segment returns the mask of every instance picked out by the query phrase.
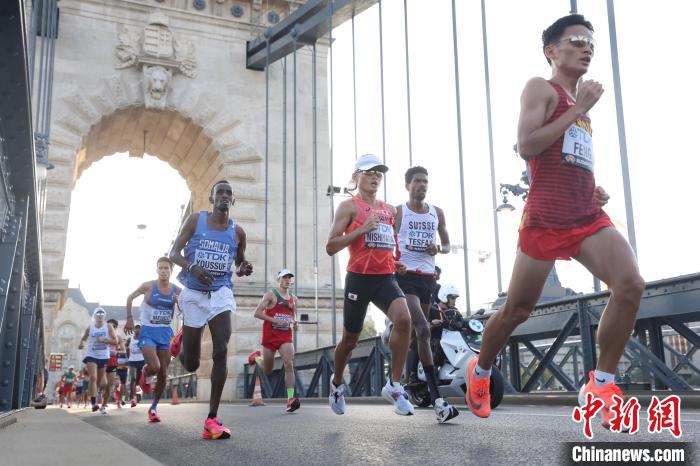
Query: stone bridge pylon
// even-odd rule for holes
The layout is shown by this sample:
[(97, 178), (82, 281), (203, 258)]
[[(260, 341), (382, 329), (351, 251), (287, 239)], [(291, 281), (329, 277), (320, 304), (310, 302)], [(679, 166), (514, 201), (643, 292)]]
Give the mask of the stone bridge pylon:
[[(281, 268), (282, 218), (282, 71), (278, 64), (270, 69), (270, 86), (280, 91), (270, 93), (270, 112), (278, 112), (271, 120), (269, 143), (269, 215), (268, 232), (269, 270), (264, 270), (265, 232), (264, 212), (265, 202), (265, 73), (246, 69), (246, 42), (261, 32), (269, 20), (285, 16), (296, 2), (272, 1), (265, 3), (277, 16), (264, 13), (260, 2), (213, 1), (203, 10), (179, 6), (181, 2), (110, 0), (62, 0), (55, 60), (49, 159), (55, 168), (48, 175), (42, 242), (46, 305), (46, 340), (51, 341), (53, 322), (60, 314), (68, 278), (62, 276), (72, 189), (81, 174), (104, 156), (127, 151), (132, 156), (156, 156), (178, 171), (191, 191), (194, 210), (208, 209), (209, 188), (218, 178), (231, 180), (237, 200), (231, 215), (246, 229), (248, 240), (247, 254), (257, 271), (244, 282), (235, 282), (240, 313), (232, 318), (234, 331), (229, 351), (229, 376), (224, 399), (237, 398), (243, 356), (259, 345), (259, 326), (252, 317), (252, 309), (263, 292), (265, 275), (272, 284), (275, 270)], [(299, 238), (313, 238), (312, 135), (299, 133), (298, 145), (300, 178), (289, 182), (289, 190), (297, 183), (299, 190), (299, 217)], [(315, 321), (313, 247), (321, 247), (307, 240), (299, 243), (299, 268), (296, 272), (301, 312), (308, 312)], [(324, 252), (319, 263), (320, 345), (330, 344), (330, 262)], [(325, 86), (318, 86), (318, 175), (320, 180), (330, 180)], [(310, 77), (299, 81), (298, 90), (300, 96), (311, 96), (311, 54), (298, 51), (299, 74)], [(316, 327), (306, 325), (298, 337), (299, 350), (316, 347)], [(203, 399), (208, 398), (210, 365), (205, 359), (199, 371), (198, 395)], [(301, 128), (311, 128), (312, 104), (300, 101), (297, 116)], [(326, 82), (326, 50), (320, 43), (317, 49), (317, 82)], [(318, 191), (319, 212), (328, 212), (330, 208), (324, 189)], [(318, 238), (325, 239), (328, 231), (328, 221), (319, 221)], [(123, 283), (125, 299), (135, 283)], [(148, 279), (150, 271), (144, 270), (142, 280)], [(205, 343), (203, 357), (210, 357)], [(118, 205), (118, 192), (111, 201)]]

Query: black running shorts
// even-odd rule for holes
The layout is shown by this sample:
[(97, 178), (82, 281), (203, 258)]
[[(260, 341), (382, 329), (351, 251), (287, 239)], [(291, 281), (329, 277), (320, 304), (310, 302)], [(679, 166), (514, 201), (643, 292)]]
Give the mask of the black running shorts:
[(393, 301), (398, 298), (403, 298), (404, 294), (401, 290), (393, 274), (369, 275), (347, 272), (345, 281), (344, 300), (344, 328), (351, 333), (361, 333), (368, 306), (370, 301), (386, 314)]
[(396, 279), (402, 291), (407, 295), (414, 295), (418, 297), (421, 304), (430, 304), (431, 300), (431, 295), (436, 283), (434, 275), (427, 275), (408, 272), (405, 274), (396, 274)]

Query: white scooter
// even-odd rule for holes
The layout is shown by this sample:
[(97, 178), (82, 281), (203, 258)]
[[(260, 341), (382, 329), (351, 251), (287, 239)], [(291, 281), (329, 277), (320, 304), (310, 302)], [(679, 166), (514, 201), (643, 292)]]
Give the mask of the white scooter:
[[(475, 319), (463, 320), (458, 310), (449, 308), (445, 313), (445, 319), (439, 324), (442, 328), (442, 336), (440, 342), (440, 348), (434, 348), (433, 355), (438, 381), (438, 390), (442, 397), (464, 397), (466, 392), (465, 369), (469, 361), (473, 356), (478, 355), (484, 326), (480, 320)], [(405, 386), (410, 401), (420, 407), (430, 406), (431, 400), (422, 363), (418, 363), (418, 382), (410, 383)], [(504, 391), (504, 379), (499, 369), (500, 361), (500, 355), (492, 367), (492, 371), (490, 383), (491, 407), (495, 408), (501, 403)], [(388, 330), (382, 335), (382, 339), (387, 345), (391, 325), (388, 325)]]

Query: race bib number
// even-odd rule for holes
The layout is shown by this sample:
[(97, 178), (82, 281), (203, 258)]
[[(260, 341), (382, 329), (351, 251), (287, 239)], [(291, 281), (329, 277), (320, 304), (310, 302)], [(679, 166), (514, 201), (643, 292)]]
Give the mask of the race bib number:
[[(407, 251), (425, 252), (429, 244), (434, 244), (436, 235), (435, 232), (435, 222), (431, 222), (432, 229), (424, 228), (426, 229), (409, 229), (405, 246)], [(424, 221), (419, 223), (425, 223)]]
[(172, 317), (172, 310), (168, 309), (154, 309), (151, 318), (150, 322), (153, 324), (170, 324)]
[(219, 252), (201, 249), (195, 249), (195, 263), (203, 268), (214, 276), (221, 276), (226, 274), (229, 268), (230, 261), (229, 263), (230, 254), (225, 252)]
[(564, 135), (562, 150), (562, 158), (561, 163), (576, 166), (593, 172), (594, 162), (594, 157), (591, 132), (589, 125), (583, 121), (578, 120), (568, 128)]
[(104, 351), (107, 347), (108, 346), (104, 343), (95, 341), (92, 347), (93, 351)]
[[(291, 324), (293, 320), (292, 316), (285, 314), (277, 313), (279, 314), (275, 314), (274, 318), (283, 321), (288, 322), (291, 326)], [(283, 331), (289, 331), (289, 327), (285, 327), (274, 324), (272, 326), (273, 329)]]
[(392, 250), (395, 248), (394, 233), (392, 226), (388, 224), (380, 223), (377, 228), (369, 232), (365, 233), (364, 238), (365, 246), (370, 249)]

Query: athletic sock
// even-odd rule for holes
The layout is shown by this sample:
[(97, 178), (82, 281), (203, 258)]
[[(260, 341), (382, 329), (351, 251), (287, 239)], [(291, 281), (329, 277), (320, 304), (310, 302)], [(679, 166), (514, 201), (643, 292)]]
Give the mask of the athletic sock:
[(90, 398), (92, 406), (93, 405), (97, 404), (96, 403), (96, 396), (95, 398), (94, 396)]
[(428, 387), (430, 394), (432, 404), (434, 404), (435, 400), (440, 397), (439, 392), (437, 386), (437, 380), (433, 364), (429, 366), (424, 366), (424, 370)]
[(158, 406), (159, 399), (155, 398), (154, 399), (150, 408), (151, 410), (155, 411), (157, 408), (157, 404)]
[(479, 364), (477, 362), (474, 369), (474, 373), (477, 379), (485, 378), (490, 377), (491, 373), (491, 369), (489, 368), (488, 370), (481, 368)]
[(259, 355), (254, 358), (254, 359), (257, 365), (263, 366), (262, 365), (263, 361), (263, 357)]
[(288, 400), (293, 398), (294, 396), (294, 388), (287, 388), (287, 392)]
[(615, 374), (605, 372), (597, 370), (595, 370), (594, 375), (594, 382), (597, 387), (603, 387), (609, 384), (614, 382)]

